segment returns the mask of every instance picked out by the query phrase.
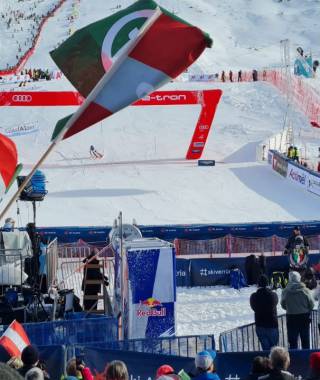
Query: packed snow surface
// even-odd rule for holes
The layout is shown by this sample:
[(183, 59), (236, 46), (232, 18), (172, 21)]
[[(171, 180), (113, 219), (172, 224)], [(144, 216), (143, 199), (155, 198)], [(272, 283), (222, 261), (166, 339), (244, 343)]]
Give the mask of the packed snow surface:
[[(179, 336), (188, 335), (215, 334), (216, 342), (221, 332), (232, 329), (238, 326), (249, 324), (254, 322), (254, 314), (249, 304), (250, 295), (258, 289), (254, 286), (247, 287), (239, 290), (223, 286), (218, 286), (207, 288), (178, 288), (177, 297), (178, 297), (177, 308), (177, 331)], [(278, 315), (284, 314), (285, 312), (278, 303)], [(277, 290), (279, 301), (281, 296), (281, 289)]]
[[(147, 107), (130, 107), (97, 125), (61, 143), (42, 167), (47, 179), (48, 196), (37, 209), (37, 224), (45, 226), (78, 225), (110, 225), (121, 209), (127, 222), (136, 219), (139, 224), (206, 223), (225, 223), (310, 220), (319, 218), (319, 198), (288, 183), (265, 164), (256, 161), (256, 150), (260, 143), (282, 130), (287, 108), (285, 100), (272, 86), (264, 83), (205, 83), (171, 83), (166, 89), (203, 89), (222, 88), (223, 95), (215, 117), (203, 157), (216, 160), (216, 167), (198, 167), (196, 162), (189, 162), (184, 159), (200, 111), (199, 106)], [(279, 2), (274, 0), (159, 0), (160, 4), (208, 32), (214, 40), (214, 48), (205, 52), (189, 72), (213, 74), (225, 70), (248, 70), (278, 67), (280, 63), (279, 41), (288, 38), (291, 42), (291, 55), (295, 53), (296, 47), (301, 46), (308, 52), (311, 48), (316, 59), (319, 55), (318, 43), (320, 20), (319, 2), (315, 0), (295, 0)], [(178, 289), (178, 335), (213, 333), (218, 336), (221, 331), (243, 324), (253, 322), (253, 313), (249, 306), (249, 296), (255, 289), (251, 287), (238, 291), (226, 287)], [(107, 0), (83, 1), (67, 0), (65, 4), (45, 26), (35, 53), (27, 63), (26, 68), (57, 69), (48, 53), (75, 30), (110, 14), (132, 2), (125, 0)], [(52, 131), (58, 119), (74, 112), (75, 107), (41, 107), (21, 108), (3, 107), (1, 111), (0, 132), (27, 124), (34, 132), (27, 135), (13, 137), (26, 172), (48, 147)], [(13, 36), (5, 30), (5, 20), (0, 20), (1, 43), (0, 48), (0, 66), (11, 64), (20, 43), (28, 43), (32, 26), (23, 26), (23, 30)], [(29, 84), (22, 90), (73, 90), (65, 78), (61, 80)], [(292, 111), (292, 122), (295, 133), (310, 130), (309, 122), (299, 111)], [(19, 222), (23, 225), (32, 219), (32, 207), (25, 202), (20, 204)], [(32, 1), (0, 1), (0, 12), (6, 12), (5, 5), (17, 10)], [(100, 160), (91, 160), (89, 156), (90, 144), (105, 156)], [(42, 8), (56, 2), (46, 0), (41, 3)], [(5, 199), (5, 203), (16, 189), (12, 189)], [(0, 88), (14, 90), (12, 85)], [(315, 80), (312, 84), (316, 89), (319, 82)], [(15, 215), (13, 207), (7, 215)]]

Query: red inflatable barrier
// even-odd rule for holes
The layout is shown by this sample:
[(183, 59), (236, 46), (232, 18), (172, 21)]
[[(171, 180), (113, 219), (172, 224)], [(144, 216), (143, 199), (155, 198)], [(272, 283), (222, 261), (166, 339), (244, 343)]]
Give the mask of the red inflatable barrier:
[[(222, 94), (222, 90), (216, 90), (182, 91), (157, 91), (134, 103), (133, 106), (151, 106), (192, 105), (201, 104), (201, 111), (186, 155), (186, 159), (199, 159), (202, 154), (208, 137), (215, 113), (218, 104)], [(81, 105), (84, 99), (78, 92), (71, 92), (68, 91), (64, 92), (0, 92), (0, 106), (21, 106), (25, 107), (44, 106), (74, 106)]]

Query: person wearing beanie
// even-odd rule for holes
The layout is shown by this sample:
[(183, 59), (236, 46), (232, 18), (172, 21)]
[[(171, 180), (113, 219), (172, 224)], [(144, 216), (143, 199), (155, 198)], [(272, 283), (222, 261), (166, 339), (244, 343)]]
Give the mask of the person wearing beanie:
[(192, 379), (195, 380), (220, 380), (220, 378), (216, 372), (215, 367), (214, 360), (216, 356), (216, 352), (213, 350), (205, 350), (207, 351), (202, 351), (197, 354), (195, 358), (195, 366), (197, 371), (196, 376)]
[[(19, 374), (23, 377), (25, 377), (27, 372), (32, 369), (38, 367), (39, 363), (39, 355), (38, 351), (36, 347), (31, 345), (27, 345), (23, 350), (21, 354), (21, 359), (23, 363), (23, 366), (18, 370)], [(43, 372), (40, 368), (41, 373), (42, 372), (45, 379), (48, 378)]]
[(310, 376), (306, 379), (309, 380), (320, 380), (320, 352), (314, 352), (312, 353), (311, 353), (309, 361), (310, 365)]
[(3, 227), (3, 231), (8, 232), (12, 232), (14, 229), (15, 224), (15, 220), (12, 218), (10, 217), (5, 219), (5, 223)]
[(159, 367), (156, 372), (156, 376), (155, 379), (157, 379), (161, 376), (166, 375), (170, 375), (175, 373), (174, 369), (169, 365), (166, 365), (166, 364)]
[(277, 313), (278, 298), (277, 293), (268, 288), (269, 282), (267, 275), (261, 275), (258, 280), (258, 290), (250, 296), (250, 305), (254, 313), (256, 329), (256, 333), (261, 344), (262, 350), (269, 350), (278, 344), (279, 336)]
[(300, 335), (302, 349), (310, 349), (310, 338), (309, 334), (311, 317), (310, 314), (314, 307), (314, 300), (311, 292), (301, 280), (301, 275), (297, 272), (293, 271), (289, 273), (289, 281), (285, 289), (283, 289), (281, 296), (281, 307), (286, 310), (287, 329), (288, 335), (289, 349), (296, 349), (298, 346), (298, 339)]

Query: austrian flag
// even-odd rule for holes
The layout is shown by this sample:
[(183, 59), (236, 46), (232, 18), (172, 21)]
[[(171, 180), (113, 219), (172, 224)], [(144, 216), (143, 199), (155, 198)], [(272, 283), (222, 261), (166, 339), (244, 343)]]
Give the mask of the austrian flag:
[(4, 347), (10, 356), (20, 357), (23, 350), (26, 346), (30, 345), (29, 339), (22, 325), (18, 323), (15, 319), (9, 326), (4, 333), (0, 338), (0, 345)]
[(212, 41), (208, 35), (198, 28), (193, 26), (164, 9), (159, 7), (153, 0), (138, 0), (131, 6), (106, 18), (92, 24), (78, 31), (50, 54), (53, 59), (74, 86), (86, 100), (76, 113), (59, 121), (52, 136), (53, 140), (68, 138), (137, 101), (170, 81), (186, 70), (202, 53), (206, 47), (211, 47)]

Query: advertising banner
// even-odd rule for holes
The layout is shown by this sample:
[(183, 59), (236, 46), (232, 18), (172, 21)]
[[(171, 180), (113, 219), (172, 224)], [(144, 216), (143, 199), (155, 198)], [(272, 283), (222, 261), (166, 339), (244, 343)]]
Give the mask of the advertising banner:
[(191, 286), (190, 271), (190, 260), (186, 259), (177, 259), (176, 262), (176, 280), (177, 286)]
[(284, 177), (287, 177), (288, 163), (288, 161), (284, 158), (281, 156), (277, 154), (275, 154), (273, 155), (272, 164), (273, 170), (277, 171), (278, 173)]
[(194, 358), (182, 357), (157, 354), (148, 354), (144, 353), (123, 351), (92, 348), (85, 348), (84, 352), (85, 362), (92, 371), (95, 376), (103, 373), (107, 364), (114, 360), (120, 360), (125, 362), (129, 373), (129, 379), (144, 380), (151, 380), (155, 378), (156, 371), (161, 365), (166, 364), (171, 365), (176, 371), (180, 371), (180, 369), (184, 369), (188, 370), (193, 368)]
[(307, 187), (308, 191), (319, 196), (320, 196), (320, 177), (315, 175), (313, 175), (309, 173), (309, 175), (307, 181)]
[[(256, 352), (222, 353), (218, 353), (217, 358), (217, 372), (219, 375), (220, 379), (235, 380), (246, 380), (251, 370), (253, 359), (257, 356), (268, 356), (269, 352), (258, 351)], [(292, 350), (290, 353), (290, 366), (288, 370), (295, 375), (297, 379), (306, 377), (309, 373), (309, 359), (310, 353), (315, 351), (303, 350)]]
[[(190, 143), (186, 155), (186, 159), (199, 159), (203, 152), (211, 127), (218, 104), (223, 92), (219, 89), (214, 90), (175, 91), (157, 91), (150, 94), (144, 98), (132, 104), (134, 106), (156, 106), (185, 105), (201, 105), (201, 111)], [(85, 99), (77, 92), (66, 91), (64, 92), (27, 92), (0, 92), (0, 106), (68, 106), (72, 106), (81, 105)]]
[(218, 75), (212, 74), (189, 74), (188, 79), (189, 82), (202, 82), (217, 81), (219, 80)]
[(137, 239), (132, 242), (128, 242), (125, 246), (125, 254), (127, 269), (127, 277), (128, 291), (125, 291), (123, 296), (127, 305), (127, 320), (123, 321), (126, 340), (127, 339), (166, 337), (175, 335), (176, 329), (175, 307), (176, 297), (176, 275), (175, 250), (169, 243), (161, 241), (157, 239)]
[(304, 189), (307, 189), (309, 173), (303, 169), (289, 163), (288, 165), (287, 172), (287, 179), (291, 181), (300, 187)]
[(195, 259), (191, 260), (190, 276), (191, 286), (203, 286), (226, 285), (230, 285), (230, 271), (234, 268), (239, 268), (244, 274), (244, 268), (245, 258), (223, 258), (219, 259), (214, 259)]
[(0, 127), (0, 132), (5, 135), (9, 137), (15, 137), (30, 134), (35, 133), (39, 131), (39, 127), (38, 123), (23, 123), (23, 124), (15, 126), (7, 127)]
[[(288, 238), (297, 222), (289, 222), (285, 223), (279, 222), (271, 223), (249, 223), (245, 225), (236, 224), (198, 225), (192, 225), (150, 226), (138, 225), (144, 238), (149, 238), (154, 237), (168, 241), (172, 241), (176, 238), (182, 239), (195, 240), (216, 239), (230, 234), (237, 237), (247, 237), (254, 238), (276, 236)], [(104, 242), (108, 241), (108, 237), (111, 227), (97, 227), (65, 226), (63, 227), (41, 227), (37, 228), (38, 233), (52, 240), (57, 237), (59, 243), (73, 243), (81, 239), (87, 242)], [(299, 224), (303, 234), (307, 236), (320, 234), (320, 221), (301, 221)]]

